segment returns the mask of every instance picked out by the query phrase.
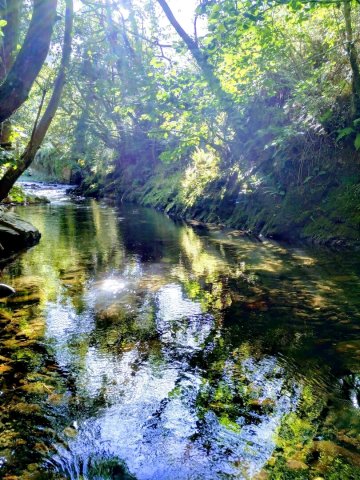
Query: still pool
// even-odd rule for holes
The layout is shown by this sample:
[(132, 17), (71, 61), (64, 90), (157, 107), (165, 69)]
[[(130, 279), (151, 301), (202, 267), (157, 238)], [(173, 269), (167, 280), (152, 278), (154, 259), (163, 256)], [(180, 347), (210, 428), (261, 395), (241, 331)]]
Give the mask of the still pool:
[(3, 269), (1, 281), (15, 287), (17, 294), (0, 302), (0, 479), (136, 479), (140, 480), (293, 479), (360, 479), (360, 254), (319, 249), (293, 248), (266, 241), (260, 242), (238, 236), (237, 232), (205, 231), (176, 222), (155, 211), (130, 205), (114, 208), (95, 202), (72, 202), (60, 194), (48, 205), (17, 208), (17, 212), (41, 230), (42, 241)]

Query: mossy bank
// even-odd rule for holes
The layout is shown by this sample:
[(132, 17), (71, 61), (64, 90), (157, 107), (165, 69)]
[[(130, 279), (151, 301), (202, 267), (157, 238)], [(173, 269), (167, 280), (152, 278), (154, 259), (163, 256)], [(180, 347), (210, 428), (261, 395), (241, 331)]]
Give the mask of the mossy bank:
[(290, 242), (310, 242), (335, 246), (360, 246), (360, 156), (350, 148), (329, 146), (322, 149), (320, 155), (303, 159), (302, 155), (270, 156), (255, 167), (249, 167), (247, 172), (242, 171), (236, 161), (228, 162), (219, 159), (213, 150), (200, 148), (186, 161), (174, 164), (156, 162), (147, 168), (139, 161), (131, 161), (105, 180), (88, 178), (81, 189), (89, 195), (111, 197), (119, 201), (133, 202), (161, 210), (172, 216), (187, 219), (193, 219), (206, 223), (213, 223), (249, 231), (274, 239)]

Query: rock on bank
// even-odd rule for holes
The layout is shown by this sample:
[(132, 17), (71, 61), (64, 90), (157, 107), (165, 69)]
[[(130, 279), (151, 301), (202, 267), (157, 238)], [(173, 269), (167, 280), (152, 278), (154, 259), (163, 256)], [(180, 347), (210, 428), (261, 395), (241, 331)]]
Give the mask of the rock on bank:
[(0, 206), (0, 261), (3, 261), (13, 256), (14, 254), (39, 242), (41, 235), (39, 231), (30, 223), (22, 219), (17, 215), (8, 211), (4, 208)]

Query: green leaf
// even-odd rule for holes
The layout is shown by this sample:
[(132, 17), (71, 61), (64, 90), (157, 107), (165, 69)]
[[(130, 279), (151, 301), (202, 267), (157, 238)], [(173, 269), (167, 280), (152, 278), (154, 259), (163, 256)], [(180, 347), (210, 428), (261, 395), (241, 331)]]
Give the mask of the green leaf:
[(333, 110), (329, 109), (321, 116), (320, 115), (320, 120), (321, 122), (325, 122), (331, 119), (332, 115), (332, 111)]
[(360, 149), (360, 134), (359, 132), (356, 136), (355, 140), (354, 145), (357, 151), (358, 150)]
[(338, 135), (336, 139), (336, 143), (337, 142), (343, 138), (348, 136), (353, 133), (354, 133), (354, 129), (351, 127), (347, 127), (343, 129), (338, 131)]

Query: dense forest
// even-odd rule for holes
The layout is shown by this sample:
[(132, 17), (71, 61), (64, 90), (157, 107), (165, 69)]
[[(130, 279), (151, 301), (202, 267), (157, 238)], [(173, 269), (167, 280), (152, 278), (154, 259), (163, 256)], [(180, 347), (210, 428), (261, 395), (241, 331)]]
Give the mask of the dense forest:
[(35, 2), (3, 2), (2, 39), (3, 82), (0, 89), (2, 136), (0, 196), (4, 199), (15, 180), (30, 166), (47, 177), (78, 184), (82, 193), (97, 197), (103, 196), (153, 206), (173, 215), (237, 227), (279, 239), (296, 240), (303, 238), (334, 244), (358, 243), (359, 237), (359, 209), (360, 83), (358, 44), (359, 7), (355, 1), (211, 1), (191, 2), (181, 7), (162, 1), (137, 2), (132, 0), (76, 1), (74, 14), (72, 2), (50, 0)]
[(0, 0), (0, 276), (0, 390), (0, 480), (360, 480), (360, 4), (355, 0)]

